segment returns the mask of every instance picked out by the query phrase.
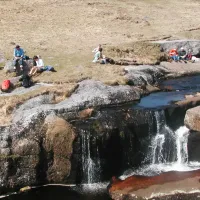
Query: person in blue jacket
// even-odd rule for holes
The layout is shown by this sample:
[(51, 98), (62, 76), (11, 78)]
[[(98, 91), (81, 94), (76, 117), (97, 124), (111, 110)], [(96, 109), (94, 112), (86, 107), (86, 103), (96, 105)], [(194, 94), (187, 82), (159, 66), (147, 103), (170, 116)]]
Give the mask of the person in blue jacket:
[(24, 55), (24, 51), (19, 45), (15, 45), (17, 46), (14, 48), (14, 56), (13, 54), (14, 58), (14, 66), (16, 67), (17, 62), (19, 62), (21, 70), (23, 69), (23, 63)]

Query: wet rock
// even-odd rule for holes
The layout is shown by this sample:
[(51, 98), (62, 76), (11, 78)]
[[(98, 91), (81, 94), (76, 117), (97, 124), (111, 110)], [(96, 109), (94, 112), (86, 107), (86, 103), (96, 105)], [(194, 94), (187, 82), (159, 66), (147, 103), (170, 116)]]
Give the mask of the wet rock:
[(166, 172), (156, 176), (151, 176), (151, 177), (135, 175), (128, 178), (124, 180), (113, 179), (109, 188), (109, 192), (112, 198), (116, 200), (123, 200), (128, 199), (132, 200), (137, 199), (154, 199), (156, 198), (165, 200), (170, 199), (175, 199), (172, 197), (176, 197), (177, 194), (184, 193), (190, 193), (194, 192), (199, 191), (200, 187), (199, 179), (200, 177), (200, 169), (195, 171), (187, 172), (177, 172), (179, 171)]
[(188, 137), (188, 160), (191, 161), (200, 162), (200, 153), (199, 155), (200, 149), (200, 132), (192, 131), (190, 131), (190, 133)]
[(187, 110), (184, 121), (185, 125), (190, 129), (196, 131), (200, 131), (200, 106), (197, 106), (197, 107), (189, 109), (190, 110)]
[(162, 40), (164, 41), (158, 41), (154, 42), (154, 43), (160, 44), (161, 48), (161, 50), (166, 51), (164, 52), (169, 52), (169, 50), (175, 48), (180, 49), (182, 46), (187, 52), (190, 49), (192, 49), (193, 53), (193, 55), (199, 55), (200, 53), (200, 40), (178, 40), (168, 41)]

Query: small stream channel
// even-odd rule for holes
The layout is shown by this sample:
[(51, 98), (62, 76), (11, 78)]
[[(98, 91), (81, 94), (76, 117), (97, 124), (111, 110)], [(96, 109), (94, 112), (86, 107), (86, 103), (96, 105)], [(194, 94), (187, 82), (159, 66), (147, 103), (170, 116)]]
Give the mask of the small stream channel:
[[(165, 108), (169, 108), (173, 107), (172, 102), (184, 99), (184, 95), (189, 94), (193, 94), (200, 91), (200, 76), (192, 76), (190, 77), (185, 77), (172, 80), (168, 80), (160, 83), (161, 88), (166, 88), (166, 86), (173, 91), (153, 93), (141, 99), (141, 100), (138, 104), (129, 106), (130, 109), (140, 114), (140, 110), (144, 111), (142, 117), (147, 116), (144, 120), (148, 127), (140, 130), (134, 127), (133, 131), (137, 134), (145, 134), (141, 131), (147, 130), (149, 135), (141, 142), (141, 146), (147, 145), (142, 151), (136, 144), (136, 148), (132, 142), (133, 140), (129, 128), (129, 132), (124, 132), (125, 136), (118, 140), (124, 142), (122, 150), (118, 146), (117, 148), (124, 152), (118, 156), (115, 155), (115, 151), (106, 149), (106, 153), (111, 155), (109, 159), (113, 157), (113, 161), (111, 160), (109, 165), (113, 167), (113, 173), (111, 172), (106, 175), (107, 179), (102, 173), (109, 168), (105, 163), (106, 159), (101, 157), (105, 156), (105, 153), (102, 153), (103, 149), (101, 145), (97, 145), (99, 142), (97, 137), (91, 141), (92, 136), (91, 133), (81, 129), (81, 149), (82, 155), (80, 160), (82, 167), (82, 174), (81, 178), (84, 183), (88, 183), (92, 185), (83, 184), (79, 186), (71, 187), (52, 186), (36, 188), (28, 192), (15, 195), (11, 195), (2, 199), (9, 200), (23, 200), (27, 199), (32, 200), (66, 200), (64, 199), (71, 200), (109, 200), (110, 198), (105, 190), (112, 175), (121, 175), (122, 179), (134, 174), (147, 175), (153, 175), (158, 174), (164, 171), (169, 171), (173, 170), (182, 171), (186, 171), (200, 168), (200, 163), (189, 161), (187, 145), (188, 139), (188, 129), (183, 126), (183, 122), (184, 116), (177, 120), (177, 124), (175, 116), (173, 120), (166, 116)], [(134, 163), (138, 161), (132, 153), (137, 150), (142, 152), (138, 156), (140, 159), (140, 163)], [(120, 165), (120, 170), (114, 169), (117, 163)], [(107, 183), (103, 184), (102, 181), (107, 181)], [(121, 131), (118, 135), (122, 135)], [(110, 148), (114, 148), (114, 146), (110, 146)], [(120, 145), (122, 143), (116, 143)], [(123, 161), (124, 163), (119, 163)]]

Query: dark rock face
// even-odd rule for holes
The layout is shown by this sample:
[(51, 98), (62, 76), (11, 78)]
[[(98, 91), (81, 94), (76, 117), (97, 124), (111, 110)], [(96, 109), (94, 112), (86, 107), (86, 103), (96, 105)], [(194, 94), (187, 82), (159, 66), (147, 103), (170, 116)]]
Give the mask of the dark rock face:
[(189, 161), (196, 161), (200, 162), (200, 154), (199, 156), (200, 148), (200, 132), (192, 131), (191, 130), (188, 138), (188, 153)]
[(190, 49), (192, 49), (193, 53), (193, 55), (199, 55), (200, 53), (200, 40), (174, 40), (172, 41), (157, 41), (153, 43), (161, 44), (160, 45), (162, 50), (166, 52), (169, 52), (170, 49), (174, 49), (175, 48), (180, 49), (182, 46), (187, 52)]
[[(200, 187), (199, 179), (200, 177), (200, 169), (195, 171), (187, 172), (175, 172), (177, 171), (166, 172), (159, 175), (150, 177), (140, 176), (135, 175), (128, 178), (122, 181), (117, 179), (113, 178), (111, 185), (109, 187), (109, 192), (112, 198), (116, 200), (135, 199), (152, 199), (156, 198), (163, 199), (173, 199), (173, 196), (182, 193), (194, 192), (199, 191)], [(193, 199), (198, 199), (197, 196)]]

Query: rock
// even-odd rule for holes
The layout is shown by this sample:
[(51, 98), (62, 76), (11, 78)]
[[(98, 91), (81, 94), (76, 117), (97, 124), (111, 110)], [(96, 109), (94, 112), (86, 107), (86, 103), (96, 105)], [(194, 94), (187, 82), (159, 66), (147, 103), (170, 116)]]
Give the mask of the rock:
[(14, 72), (15, 71), (13, 63), (14, 62), (10, 60), (8, 61), (7, 61), (4, 67), (4, 71), (7, 72)]
[(22, 73), (22, 72), (27, 74), (30, 70), (33, 65), (33, 60), (31, 59), (27, 60), (23, 60), (23, 71), (21, 71), (19, 64), (19, 62), (16, 66), (16, 70), (14, 67), (15, 67), (13, 63), (13, 60), (11, 60), (7, 61), (4, 67), (5, 72), (9, 72), (9, 73), (17, 71), (16, 72), (17, 76), (21, 75)]
[(48, 169), (47, 170), (47, 180), (50, 182), (55, 182), (59, 183), (62, 182), (69, 176), (71, 168), (71, 164), (70, 160), (72, 152), (72, 148), (73, 140), (75, 139), (75, 135), (74, 131), (69, 123), (67, 123), (64, 119), (53, 116), (51, 115), (46, 118), (45, 123), (46, 125), (47, 123), (47, 130), (44, 143), (44, 148), (47, 154)]
[(129, 66), (124, 68), (124, 70), (126, 73), (125, 77), (127, 81), (127, 83), (131, 85), (138, 86), (150, 84), (150, 85), (155, 84), (157, 80), (164, 76), (167, 72), (168, 71), (164, 68), (160, 66), (141, 65), (140, 65), (138, 66)]
[(25, 186), (27, 187), (20, 188), (19, 192), (20, 191), (21, 192), (25, 192), (31, 190), (31, 187), (29, 186)]
[(194, 170), (196, 171), (184, 172), (180, 172), (176, 171), (166, 172), (156, 176), (149, 176), (151, 177), (145, 176), (135, 175), (128, 178), (124, 180), (113, 179), (109, 187), (109, 192), (113, 200), (123, 200), (127, 199), (132, 200), (139, 199), (143, 200), (146, 199), (150, 199), (152, 200), (156, 198), (163, 199), (163, 200), (174, 199), (173, 197), (181, 193), (189, 193), (197, 191), (200, 189), (199, 179), (200, 177), (200, 170)]
[(88, 118), (93, 114), (91, 113), (95, 110), (91, 108), (86, 108), (88, 109), (85, 109), (79, 112), (79, 118), (82, 119)]
[(190, 49), (192, 49), (193, 53), (193, 55), (199, 55), (200, 53), (200, 40), (178, 40), (168, 41), (162, 40), (164, 41), (157, 41), (152, 43), (160, 44), (161, 48), (161, 50), (166, 51), (164, 52), (169, 52), (169, 50), (175, 48), (180, 49), (182, 46), (187, 52)]
[(52, 112), (58, 114), (67, 120), (70, 119), (77, 118), (77, 111), (81, 110), (88, 107), (102, 106), (109, 105), (113, 105), (125, 103), (133, 101), (139, 100), (141, 95), (143, 92), (142, 90), (136, 87), (118, 85), (120, 86), (108, 86), (98, 81), (86, 80), (79, 83), (79, 86), (75, 92), (67, 99), (57, 104), (51, 104), (53, 98), (52, 96), (51, 100), (49, 95), (45, 95), (38, 97), (29, 100), (25, 103), (15, 112), (13, 120), (14, 123), (18, 122), (21, 127), (26, 127), (31, 126), (31, 122), (32, 122), (38, 119), (43, 119)]
[(200, 105), (200, 96), (194, 96), (194, 97), (183, 99), (185, 100), (178, 101), (174, 104), (176, 104), (180, 106), (186, 106), (191, 105), (192, 107)]
[(199, 155), (200, 149), (200, 132), (192, 131), (190, 131), (190, 133), (188, 137), (188, 159), (189, 161), (200, 162), (200, 153)]
[(185, 99), (189, 99), (194, 97), (194, 95), (185, 95)]
[(190, 110), (187, 110), (184, 121), (185, 125), (190, 129), (196, 131), (200, 131), (200, 106), (197, 106), (197, 107), (189, 109)]

